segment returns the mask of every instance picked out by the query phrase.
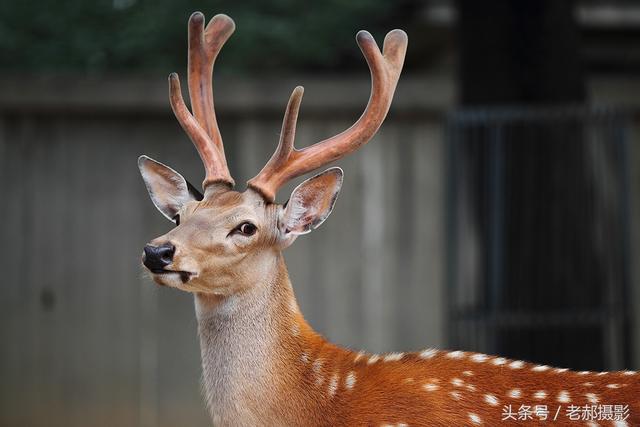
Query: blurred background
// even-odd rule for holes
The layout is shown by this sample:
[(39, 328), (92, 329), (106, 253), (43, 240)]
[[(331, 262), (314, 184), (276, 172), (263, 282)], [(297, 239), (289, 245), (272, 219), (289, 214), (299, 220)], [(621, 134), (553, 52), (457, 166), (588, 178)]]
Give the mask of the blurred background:
[[(172, 115), (167, 98), (166, 75), (186, 70), (186, 21), (195, 9), (209, 17), (224, 12), (234, 19), (238, 28), (217, 59), (214, 88), (217, 113), (231, 170), (239, 184), (256, 174), (275, 149), (286, 100), (295, 85), (306, 86), (296, 146), (302, 147), (342, 131), (357, 119), (369, 96), (369, 74), (353, 37), (359, 29), (368, 29), (380, 43), (388, 29), (402, 27), (411, 38), (405, 66), (387, 122), (369, 145), (338, 163), (346, 171), (345, 184), (333, 215), (318, 231), (300, 239), (285, 253), (299, 303), (312, 326), (331, 340), (355, 349), (411, 351), (433, 346), (485, 352), (583, 370), (640, 369), (640, 272), (637, 261), (640, 244), (640, 4), (632, 0), (482, 0), (330, 0), (322, 2), (266, 1), (74, 0), (0, 1), (0, 170), (3, 200), (0, 259), (0, 426), (202, 426), (210, 424), (200, 396), (200, 360), (192, 298), (188, 294), (156, 287), (144, 275), (138, 261), (144, 244), (171, 227), (150, 203), (135, 162), (142, 152), (170, 165), (198, 185), (204, 172), (195, 150)], [(296, 180), (279, 194), (284, 202)]]

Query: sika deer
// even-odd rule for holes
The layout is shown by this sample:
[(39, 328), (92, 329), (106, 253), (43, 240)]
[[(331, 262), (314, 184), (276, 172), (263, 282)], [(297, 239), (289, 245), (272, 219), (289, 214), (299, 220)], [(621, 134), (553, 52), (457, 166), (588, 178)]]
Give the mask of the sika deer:
[(372, 75), (372, 90), (368, 105), (354, 125), (338, 135), (301, 150), (294, 149), (296, 121), (303, 91), (301, 87), (295, 88), (287, 106), (278, 149), (261, 172), (249, 182), (245, 192), (232, 191), (234, 183), (228, 169), (214, 111), (211, 76), (216, 55), (234, 30), (234, 22), (225, 15), (216, 15), (204, 29), (204, 15), (195, 12), (189, 20), (189, 88), (193, 114), (184, 106), (177, 74), (170, 75), (170, 101), (176, 117), (197, 148), (206, 169), (203, 196), (176, 171), (143, 155), (138, 163), (153, 204), (177, 227), (145, 246), (143, 261), (156, 283), (194, 293), (200, 341), (206, 402), (215, 425), (325, 426), (350, 425), (438, 426), (516, 424), (541, 422), (543, 416), (559, 425), (640, 425), (640, 376), (635, 372), (575, 372), (473, 353), (429, 349), (418, 353), (365, 354), (352, 352), (329, 343), (309, 326), (299, 311), (281, 252), (299, 236), (316, 228), (329, 216), (341, 187), (343, 171), (333, 167), (299, 184), (284, 206), (274, 203), (276, 192), (284, 183), (353, 152), (372, 138), (387, 114), (402, 67), (408, 38), (402, 30), (388, 32), (381, 53), (370, 34), (361, 30), (356, 37)]

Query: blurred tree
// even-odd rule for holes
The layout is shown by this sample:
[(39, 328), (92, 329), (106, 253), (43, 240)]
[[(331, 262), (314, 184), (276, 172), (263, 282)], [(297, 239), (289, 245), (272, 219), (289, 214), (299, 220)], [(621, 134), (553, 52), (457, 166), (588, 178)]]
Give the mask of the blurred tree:
[(161, 67), (181, 69), (186, 61), (186, 22), (192, 11), (201, 10), (209, 20), (215, 13), (226, 13), (235, 19), (238, 29), (229, 43), (234, 48), (223, 50), (225, 65), (223, 72), (292, 68), (303, 69), (334, 68), (339, 63), (349, 64), (360, 55), (350, 42), (358, 29), (367, 28), (379, 39), (397, 21), (399, 13), (409, 18), (416, 15), (411, 12), (418, 2), (407, 0), (393, 3), (380, 0), (328, 0), (321, 2), (298, 2), (291, 0), (245, 0), (241, 2), (230, 0), (206, 1), (202, 0), (99, 0), (90, 2), (81, 0), (27, 0), (18, 2), (5, 1), (0, 3), (0, 68), (14, 71), (33, 70), (39, 72), (77, 70), (94, 72), (120, 70), (142, 70)]

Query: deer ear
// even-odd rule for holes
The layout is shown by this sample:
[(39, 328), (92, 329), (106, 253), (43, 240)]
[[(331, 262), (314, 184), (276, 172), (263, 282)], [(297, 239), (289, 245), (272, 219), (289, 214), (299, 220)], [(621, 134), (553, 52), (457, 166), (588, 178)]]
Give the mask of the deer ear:
[(169, 167), (148, 157), (143, 155), (138, 158), (138, 166), (152, 201), (156, 207), (165, 217), (174, 222), (177, 214), (183, 205), (192, 200), (202, 200), (202, 195), (176, 171)]
[(335, 166), (303, 182), (294, 189), (288, 202), (286, 203), (280, 225), (281, 233), (285, 239), (295, 236), (308, 233), (322, 224), (332, 211), (343, 182), (343, 170)]

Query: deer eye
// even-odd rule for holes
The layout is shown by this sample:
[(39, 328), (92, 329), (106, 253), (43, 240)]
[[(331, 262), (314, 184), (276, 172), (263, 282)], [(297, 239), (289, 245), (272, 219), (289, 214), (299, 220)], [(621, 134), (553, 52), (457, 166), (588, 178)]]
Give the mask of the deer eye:
[(249, 222), (245, 222), (241, 224), (233, 231), (235, 231), (240, 234), (247, 236), (249, 236), (253, 235), (257, 231), (257, 227), (253, 224)]

